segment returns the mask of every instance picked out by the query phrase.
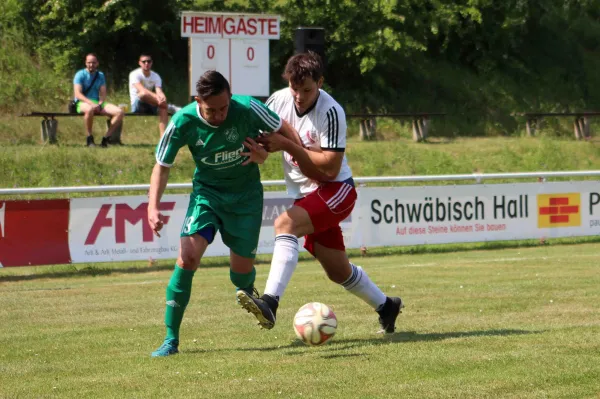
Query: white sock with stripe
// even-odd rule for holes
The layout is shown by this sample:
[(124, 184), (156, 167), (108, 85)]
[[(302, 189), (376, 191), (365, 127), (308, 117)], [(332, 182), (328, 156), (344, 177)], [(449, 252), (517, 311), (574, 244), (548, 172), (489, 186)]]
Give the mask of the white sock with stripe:
[(298, 237), (288, 234), (280, 234), (275, 237), (275, 242), (273, 255), (270, 269), (264, 293), (273, 297), (279, 301), (289, 282), (298, 262)]
[(366, 272), (359, 266), (350, 263), (352, 270), (350, 277), (346, 281), (341, 284), (344, 288), (364, 301), (374, 309), (377, 310), (385, 304), (386, 300), (386, 296), (375, 283), (372, 282)]

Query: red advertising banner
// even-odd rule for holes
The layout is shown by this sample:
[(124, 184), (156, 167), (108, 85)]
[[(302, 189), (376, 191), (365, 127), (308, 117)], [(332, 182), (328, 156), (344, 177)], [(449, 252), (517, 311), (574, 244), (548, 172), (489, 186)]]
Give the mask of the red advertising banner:
[(6, 201), (0, 201), (0, 266), (6, 267), (13, 266), (45, 265), (52, 264), (65, 264), (71, 261), (69, 249), (68, 235), (69, 221), (69, 200), (63, 199), (56, 200)]

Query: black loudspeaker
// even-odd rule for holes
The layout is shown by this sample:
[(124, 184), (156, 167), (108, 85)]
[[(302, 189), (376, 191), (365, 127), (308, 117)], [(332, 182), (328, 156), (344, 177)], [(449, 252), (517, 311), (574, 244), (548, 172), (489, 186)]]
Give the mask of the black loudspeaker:
[(324, 28), (310, 27), (298, 27), (295, 32), (295, 54), (306, 52), (310, 50), (318, 54), (322, 59), (324, 66), (325, 64), (325, 35)]

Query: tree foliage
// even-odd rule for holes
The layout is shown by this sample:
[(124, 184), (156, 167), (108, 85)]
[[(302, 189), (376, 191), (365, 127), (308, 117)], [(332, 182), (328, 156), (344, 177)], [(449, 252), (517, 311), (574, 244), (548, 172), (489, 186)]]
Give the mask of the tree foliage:
[(27, 45), (30, 51), (61, 74), (69, 75), (82, 66), (83, 56), (89, 52), (98, 53), (102, 69), (118, 84), (122, 84), (141, 51), (150, 51), (164, 68), (160, 72), (184, 85), (187, 79), (187, 41), (180, 37), (179, 12), (184, 10), (267, 13), (280, 15), (282, 19), (281, 39), (271, 43), (271, 80), (274, 89), (283, 85), (279, 77), (287, 58), (294, 53), (294, 32), (298, 26), (322, 26), (326, 33), (327, 86), (341, 101), (349, 111), (446, 111), (458, 117), (452, 123), (459, 134), (468, 129), (475, 134), (491, 129), (503, 133), (512, 131), (515, 121), (510, 115), (513, 111), (590, 109), (600, 106), (600, 97), (595, 88), (600, 81), (600, 2), (592, 0), (346, 0), (112, 0), (5, 0), (13, 5), (13, 12), (0, 18), (1, 23), (15, 25), (30, 39)]

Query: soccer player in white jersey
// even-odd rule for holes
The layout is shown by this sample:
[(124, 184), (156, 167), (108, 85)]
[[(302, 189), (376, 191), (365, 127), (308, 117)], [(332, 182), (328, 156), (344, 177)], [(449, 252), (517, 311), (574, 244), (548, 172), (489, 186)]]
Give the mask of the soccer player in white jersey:
[(296, 198), (293, 206), (277, 218), (274, 225), (276, 236), (273, 257), (264, 295), (258, 298), (239, 290), (237, 294), (241, 306), (256, 316), (261, 327), (267, 329), (273, 328), (279, 303), (298, 262), (298, 237), (305, 236), (305, 247), (320, 263), (330, 279), (367, 303), (379, 314), (380, 332), (391, 333), (395, 332), (395, 322), (404, 304), (399, 297), (387, 297), (369, 277), (361, 267), (350, 262), (346, 254), (340, 223), (352, 212), (357, 196), (351, 172), (344, 153), (346, 144), (346, 123), (344, 110), (329, 94), (321, 89), (323, 82), (323, 65), (317, 53), (310, 52), (295, 55), (288, 60), (283, 76), (289, 82), (289, 87), (275, 92), (267, 101), (267, 106), (295, 128), (302, 143), (298, 143), (280, 135), (265, 136), (259, 140), (270, 152), (282, 150), (287, 191)]

